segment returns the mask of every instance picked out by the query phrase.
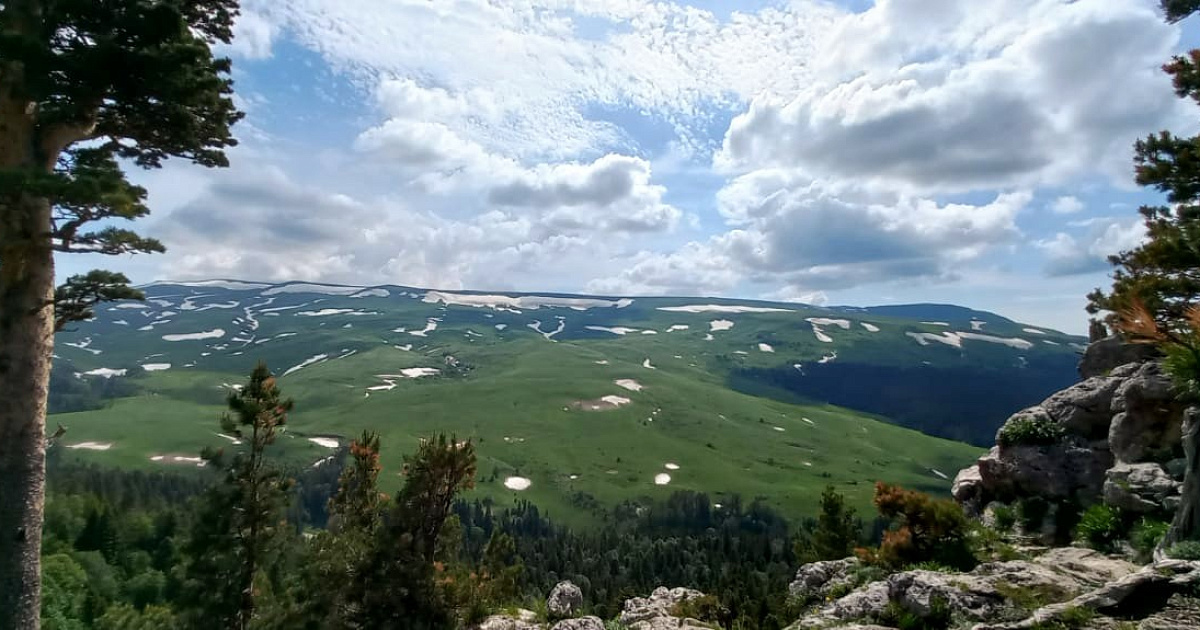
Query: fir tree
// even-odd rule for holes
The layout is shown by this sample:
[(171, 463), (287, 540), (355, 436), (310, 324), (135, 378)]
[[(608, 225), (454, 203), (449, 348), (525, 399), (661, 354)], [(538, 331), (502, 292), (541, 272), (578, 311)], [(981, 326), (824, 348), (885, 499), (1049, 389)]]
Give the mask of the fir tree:
[(821, 510), (811, 530), (801, 532), (796, 544), (796, 555), (801, 563), (843, 559), (854, 554), (855, 548), (861, 543), (863, 526), (854, 509), (847, 506), (844, 497), (831, 486), (827, 486), (821, 495), (820, 506)]
[(40, 546), (45, 476), (44, 427), (54, 330), (72, 319), (86, 318), (94, 301), (137, 296), (119, 275), (100, 273), (75, 277), (55, 292), (54, 254), (76, 252), (109, 254), (162, 251), (162, 245), (113, 223), (146, 216), (145, 190), (128, 183), (117, 160), (152, 169), (173, 155), (209, 167), (227, 165), (224, 149), (235, 144), (229, 129), (240, 117), (231, 99), (230, 60), (214, 58), (211, 45), (230, 42), (238, 0), (11, 0), (0, 3), (0, 480), (0, 615), (0, 629), (39, 628)]
[[(1165, 131), (1140, 140), (1135, 147), (1136, 182), (1165, 194), (1169, 205), (1141, 207), (1148, 238), (1141, 246), (1109, 258), (1115, 267), (1111, 291), (1096, 289), (1089, 297), (1089, 313), (1107, 312), (1107, 320), (1128, 336), (1160, 344), (1168, 352), (1167, 368), (1189, 402), (1200, 405), (1200, 339), (1195, 336), (1200, 333), (1200, 197), (1200, 136), (1184, 138)], [(1200, 420), (1189, 415), (1182, 428), (1183, 446), (1188, 463), (1181, 503), (1165, 542), (1200, 538)], [(1177, 95), (1200, 103), (1200, 50), (1192, 50), (1187, 55), (1177, 56), (1163, 67), (1172, 78)], [(1200, 0), (1163, 0), (1162, 5), (1168, 21), (1177, 22), (1200, 10)]]
[(222, 452), (205, 451), (206, 462), (224, 469), (224, 481), (206, 493), (185, 552), (189, 558), (185, 593), (190, 596), (191, 620), (195, 627), (246, 630), (255, 617), (257, 584), (277, 549), (275, 544), (287, 529), (284, 516), (292, 481), (267, 462), (267, 450), (275, 441), (293, 405), (292, 400), (283, 398), (274, 378), (265, 364), (259, 363), (245, 386), (228, 396), (229, 411), (221, 420), (221, 430), (242, 440), (244, 446), (228, 461)]

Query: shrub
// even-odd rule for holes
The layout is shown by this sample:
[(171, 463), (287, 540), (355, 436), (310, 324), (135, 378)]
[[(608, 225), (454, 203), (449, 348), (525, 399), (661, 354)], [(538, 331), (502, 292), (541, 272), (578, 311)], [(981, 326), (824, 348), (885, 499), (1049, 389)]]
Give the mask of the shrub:
[(1096, 615), (1091, 609), (1077, 606), (1069, 608), (1059, 615), (1057, 619), (1040, 622), (1032, 626), (1030, 630), (1080, 630), (1089, 628)]
[(1065, 434), (1065, 429), (1051, 419), (1029, 415), (1022, 415), (1007, 422), (1000, 430), (997, 437), (998, 443), (1002, 446), (1037, 445), (1048, 445), (1058, 443)]
[(704, 596), (679, 602), (672, 607), (670, 614), (676, 618), (691, 619), (708, 623), (718, 623), (730, 616), (729, 610), (722, 606), (719, 599), (713, 595), (704, 595)]
[(1137, 561), (1142, 562), (1149, 561), (1152, 557), (1155, 549), (1169, 528), (1169, 524), (1163, 521), (1143, 517), (1133, 529), (1130, 538), (1130, 543), (1137, 554)]
[(884, 532), (882, 542), (877, 550), (859, 550), (859, 554), (867, 563), (894, 569), (930, 561), (946, 566), (966, 570), (978, 564), (967, 540), (970, 526), (960, 507), (951, 500), (934, 498), (924, 493), (909, 490), (879, 482), (876, 486), (874, 502), (881, 516), (892, 521), (894, 529)]
[(1119, 510), (1103, 504), (1097, 504), (1092, 506), (1085, 511), (1076, 529), (1076, 539), (1099, 551), (1111, 551), (1115, 542), (1122, 537), (1123, 527)]
[(1003, 533), (1008, 533), (1012, 531), (1017, 521), (1017, 515), (1015, 511), (1011, 506), (1001, 505), (994, 508), (992, 512), (994, 519), (996, 531), (997, 530)]
[(895, 601), (889, 603), (882, 613), (876, 616), (875, 622), (881, 625), (896, 628), (900, 630), (945, 630), (951, 626), (952, 620), (952, 614), (947, 601), (943, 598), (935, 596), (930, 599), (930, 612), (927, 616), (922, 617), (908, 610)]
[(1174, 559), (1185, 560), (1200, 560), (1200, 541), (1183, 541), (1171, 546), (1166, 552), (1167, 556)]
[(1017, 505), (1017, 515), (1023, 530), (1027, 533), (1036, 531), (1040, 529), (1044, 523), (1049, 510), (1049, 503), (1045, 500), (1039, 497), (1032, 497), (1020, 501)]

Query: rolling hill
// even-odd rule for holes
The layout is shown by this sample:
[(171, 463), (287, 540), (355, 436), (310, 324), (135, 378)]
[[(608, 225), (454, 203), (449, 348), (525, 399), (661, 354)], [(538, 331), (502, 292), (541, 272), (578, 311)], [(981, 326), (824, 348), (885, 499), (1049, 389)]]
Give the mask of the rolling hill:
[(806, 513), (826, 483), (838, 486), (862, 506), (876, 478), (945, 493), (951, 476), (977, 456), (979, 448), (910, 430), (985, 443), (1008, 414), (1075, 380), (1074, 367), (1082, 339), (1023, 325), (993, 314), (937, 305), (837, 308), (720, 299), (604, 297), (431, 291), (411, 288), (207, 281), (146, 286), (147, 302), (103, 305), (95, 318), (57, 336), (51, 422), (69, 427), (61, 455), (128, 467), (196, 467), (199, 448), (231, 444), (217, 429), (226, 391), (241, 382), (258, 359), (273, 367), (296, 406), (281, 452), (295, 466), (317, 466), (364, 428), (382, 432), (388, 483), (396, 486), (399, 457), (421, 437), (440, 430), (474, 439), (480, 454), (478, 494), (504, 502), (527, 497), (568, 521), (626, 500), (661, 498), (677, 488), (764, 499), (793, 515)]

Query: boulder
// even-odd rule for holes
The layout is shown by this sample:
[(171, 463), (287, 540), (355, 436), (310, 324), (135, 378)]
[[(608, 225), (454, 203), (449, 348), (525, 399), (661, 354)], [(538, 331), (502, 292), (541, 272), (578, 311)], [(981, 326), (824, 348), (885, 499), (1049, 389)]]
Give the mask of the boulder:
[(583, 594), (579, 587), (569, 581), (563, 581), (556, 585), (552, 590), (547, 600), (547, 610), (551, 618), (558, 619), (573, 617), (583, 606)]
[(840, 586), (850, 585), (854, 578), (849, 574), (862, 564), (857, 558), (852, 557), (841, 560), (816, 562), (803, 565), (797, 572), (795, 578), (789, 585), (789, 593), (791, 597), (802, 601), (822, 600), (834, 589)]
[(657, 630), (661, 628), (687, 628), (686, 621), (674, 617), (671, 613), (675, 606), (679, 603), (703, 597), (703, 593), (692, 589), (658, 587), (648, 598), (632, 598), (624, 602), (619, 621), (633, 630)]
[(1121, 378), (1107, 377), (1094, 377), (1052, 395), (1042, 403), (1041, 407), (1051, 419), (1072, 434), (1080, 436), (1088, 440), (1102, 440), (1107, 439), (1112, 416), (1112, 400), (1122, 382)]
[(985, 503), (986, 489), (983, 482), (978, 464), (959, 471), (952, 484), (951, 493), (953, 497), (959, 504), (964, 506), (971, 514), (979, 514)]
[(1184, 405), (1179, 401), (1169, 377), (1164, 373), (1160, 362), (1143, 363), (1134, 374), (1122, 381), (1113, 398), (1112, 406), (1113, 416), (1108, 435), (1109, 448), (1118, 462), (1134, 463), (1148, 461), (1167, 461), (1179, 456)]
[(1122, 559), (1114, 558), (1090, 549), (1074, 547), (1061, 547), (1052, 549), (1034, 559), (1033, 563), (1043, 566), (1057, 574), (1070, 578), (1082, 588), (1093, 588), (1119, 579), (1138, 570), (1137, 566)]
[(1022, 445), (994, 448), (977, 462), (981, 482), (989, 498), (1008, 501), (1023, 497), (1038, 496), (1051, 500), (1078, 498), (1086, 502), (1100, 496), (1105, 472), (1112, 464), (1112, 457), (1103, 442), (1083, 444), (1070, 441), (1051, 445)]
[(934, 612), (934, 601), (942, 601), (957, 617), (976, 620), (986, 619), (1004, 605), (1004, 599), (997, 591), (991, 580), (970, 574), (948, 574), (931, 571), (918, 570), (894, 574), (887, 581), (890, 598), (918, 617), (927, 618)]
[(599, 618), (592, 615), (587, 617), (561, 620), (552, 626), (551, 630), (605, 630), (604, 622)]
[(1089, 344), (1083, 355), (1078, 368), (1082, 378), (1087, 379), (1098, 376), (1106, 376), (1111, 371), (1120, 366), (1132, 363), (1141, 363), (1156, 358), (1161, 355), (1153, 345), (1128, 343), (1114, 335)]
[(523, 610), (519, 610), (516, 617), (507, 615), (493, 615), (476, 625), (471, 627), (474, 630), (543, 630), (543, 626), (536, 622), (536, 614), (531, 611)]
[(1174, 480), (1160, 464), (1152, 463), (1129, 464), (1119, 463), (1107, 471), (1103, 491), (1104, 503), (1125, 511), (1137, 513), (1173, 513), (1178, 506), (1182, 484)]

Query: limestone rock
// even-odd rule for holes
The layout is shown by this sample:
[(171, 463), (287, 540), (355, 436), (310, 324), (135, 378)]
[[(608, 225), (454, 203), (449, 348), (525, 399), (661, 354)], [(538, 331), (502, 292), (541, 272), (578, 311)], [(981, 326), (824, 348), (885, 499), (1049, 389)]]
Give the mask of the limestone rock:
[(1102, 440), (1107, 439), (1112, 416), (1111, 406), (1114, 395), (1122, 382), (1121, 378), (1105, 377), (1094, 377), (1052, 395), (1040, 405), (1052, 421), (1062, 426), (1069, 432), (1089, 440)]
[(552, 626), (551, 630), (605, 630), (604, 623), (600, 618), (593, 616), (573, 619), (566, 619), (558, 622)]
[(1035, 559), (1033, 563), (1046, 567), (1056, 573), (1069, 577), (1082, 587), (1092, 588), (1117, 580), (1138, 570), (1137, 566), (1124, 560), (1111, 557), (1093, 550), (1074, 547), (1053, 548)]
[(951, 492), (954, 499), (960, 504), (967, 508), (971, 513), (978, 514), (984, 505), (985, 497), (985, 488), (978, 464), (960, 470), (953, 482)]
[(1091, 343), (1085, 351), (1079, 366), (1079, 372), (1082, 378), (1087, 379), (1094, 377), (1107, 375), (1111, 370), (1123, 365), (1148, 361), (1161, 355), (1152, 345), (1127, 343), (1117, 336), (1111, 336), (1104, 339)]
[(583, 594), (579, 587), (569, 581), (563, 581), (556, 585), (551, 592), (547, 600), (547, 610), (551, 618), (565, 618), (574, 616), (583, 606)]
[(687, 621), (672, 616), (671, 611), (679, 603), (703, 597), (701, 592), (691, 589), (658, 587), (648, 598), (632, 598), (624, 602), (619, 621), (633, 630), (658, 630), (662, 628), (688, 628)]
[(531, 611), (525, 610), (519, 610), (516, 617), (505, 615), (494, 615), (487, 618), (477, 625), (472, 627), (475, 630), (543, 630), (543, 626), (536, 622), (536, 614)]
[(982, 621), (995, 613), (1004, 603), (1004, 599), (997, 591), (992, 581), (968, 574), (947, 574), (931, 571), (917, 570), (891, 575), (887, 583), (891, 600), (898, 603), (910, 612), (922, 618), (930, 616), (933, 611), (934, 600), (942, 600), (956, 616)]
[(1178, 505), (1180, 499), (1179, 495), (1182, 484), (1172, 479), (1161, 465), (1154, 463), (1143, 463), (1139, 464), (1118, 464), (1107, 471), (1103, 491), (1104, 500), (1106, 504), (1126, 511), (1138, 513), (1172, 513)]
[(1161, 364), (1154, 362), (1141, 365), (1133, 375), (1122, 382), (1113, 397), (1112, 408), (1114, 414), (1109, 430), (1108, 439), (1109, 447), (1117, 461), (1132, 463), (1148, 461), (1165, 461), (1176, 458), (1180, 449), (1183, 406), (1178, 400), (1169, 377), (1164, 373)]
[(798, 570), (794, 580), (789, 586), (789, 593), (791, 597), (802, 600), (823, 599), (833, 589), (837, 587), (850, 584), (852, 579), (849, 573), (854, 569), (860, 566), (861, 562), (856, 558), (851, 557), (841, 560), (817, 562), (806, 564)]
[(990, 497), (1006, 501), (1021, 497), (1036, 496), (1054, 500), (1075, 497), (1092, 498), (1100, 496), (1105, 472), (1112, 465), (1112, 457), (1103, 443), (1080, 444), (1073, 441), (1050, 445), (1022, 445), (1006, 447), (995, 447), (977, 463), (982, 484)]

